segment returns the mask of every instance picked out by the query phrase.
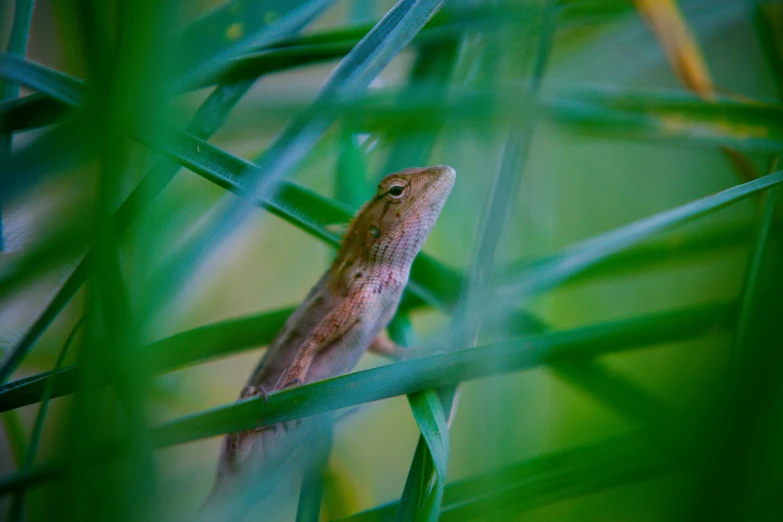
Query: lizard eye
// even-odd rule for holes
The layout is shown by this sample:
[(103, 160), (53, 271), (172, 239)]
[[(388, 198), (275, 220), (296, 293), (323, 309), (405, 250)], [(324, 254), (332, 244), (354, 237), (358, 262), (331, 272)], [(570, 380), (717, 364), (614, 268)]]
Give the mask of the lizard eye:
[(398, 185), (394, 185), (388, 190), (387, 194), (393, 198), (398, 198), (402, 196), (405, 191), (406, 186)]

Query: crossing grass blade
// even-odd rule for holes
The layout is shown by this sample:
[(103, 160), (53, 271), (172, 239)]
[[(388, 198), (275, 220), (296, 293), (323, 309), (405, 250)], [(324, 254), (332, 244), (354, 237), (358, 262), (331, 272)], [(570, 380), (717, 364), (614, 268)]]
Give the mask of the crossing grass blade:
[[(480, 475), (445, 485), (441, 520), (457, 521), (474, 520), (482, 516), (511, 516), (543, 506), (639, 481), (643, 481), (680, 470), (684, 467), (683, 459), (663, 454), (640, 434), (607, 439), (600, 443), (547, 454)], [(383, 522), (393, 520), (398, 503), (392, 502), (343, 518), (339, 522)], [(603, 472), (595, 474), (597, 468)]]
[[(736, 312), (736, 304), (720, 303), (554, 332), (499, 342), (363, 371), (271, 394), (266, 402), (260, 398), (232, 404), (180, 418), (153, 429), (156, 447), (164, 447), (249, 428), (261, 424), (272, 424), (400, 395), (446, 386), (463, 381), (539, 367), (543, 365), (587, 359), (602, 355), (688, 340), (727, 331), (730, 319)], [(0, 485), (0, 494), (16, 490), (31, 481), (44, 480), (62, 471), (55, 462), (34, 469), (28, 476), (7, 477)]]

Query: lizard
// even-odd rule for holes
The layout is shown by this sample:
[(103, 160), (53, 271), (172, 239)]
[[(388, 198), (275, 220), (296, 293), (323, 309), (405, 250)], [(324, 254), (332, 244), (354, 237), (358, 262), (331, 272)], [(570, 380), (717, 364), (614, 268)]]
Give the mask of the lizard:
[[(455, 170), (448, 166), (410, 168), (386, 176), (379, 184), (376, 193), (356, 214), (349, 226), (334, 261), (286, 322), (271, 344), (240, 394), (239, 400), (262, 396), (288, 388), (344, 374), (352, 369), (366, 350), (395, 358), (403, 351), (384, 332), (396, 312), (414, 260), (434, 225), (452, 189), (456, 176)], [(265, 469), (264, 460), (284, 459), (280, 430), (275, 426), (261, 426), (250, 430), (228, 434), (223, 440), (216, 479), (210, 498), (233, 477), (252, 468), (257, 472)], [(284, 423), (285, 433), (290, 430)]]

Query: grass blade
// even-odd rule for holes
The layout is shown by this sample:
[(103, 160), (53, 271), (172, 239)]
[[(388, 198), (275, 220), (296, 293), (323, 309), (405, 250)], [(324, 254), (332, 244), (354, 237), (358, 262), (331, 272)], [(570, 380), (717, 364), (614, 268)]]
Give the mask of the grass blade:
[(184, 85), (199, 84), (204, 77), (215, 74), (227, 65), (227, 59), (252, 48), (266, 46), (299, 31), (334, 3), (334, 0), (268, 0), (263, 2), (256, 0), (233, 0), (216, 9), (206, 16), (194, 22), (183, 32), (181, 46), (185, 53), (184, 78), (179, 82)]
[[(285, 308), (250, 317), (228, 320), (186, 331), (152, 343), (143, 348), (145, 360), (152, 371), (163, 373), (265, 345), (272, 341), (294, 308)], [(42, 395), (49, 380), (49, 371), (13, 381), (0, 387), (0, 411), (6, 411), (37, 402)], [(59, 397), (77, 391), (79, 367), (75, 365), (63, 368), (57, 372), (56, 384), (51, 397)]]
[(505, 302), (525, 300), (534, 294), (555, 286), (559, 285), (616, 253), (639, 243), (662, 231), (681, 225), (783, 182), (783, 171), (779, 171), (753, 181), (748, 182), (638, 221), (579, 243), (555, 255), (543, 258), (530, 264), (507, 281), (507, 285), (497, 291), (498, 296)]
[(619, 321), (505, 341), (430, 357), (396, 363), (375, 369), (362, 371), (270, 395), (266, 405), (261, 398), (224, 406), (177, 420), (156, 429), (156, 443), (164, 446), (249, 428), (255, 426), (275, 423), (404, 394), (451, 385), (461, 381), (526, 369), (558, 361), (575, 360), (698, 336), (708, 332), (713, 333), (725, 327), (726, 317), (733, 309), (724, 305), (696, 308), (649, 316), (645, 318)]
[[(505, 222), (511, 213), (519, 185), (519, 174), (523, 171), (532, 139), (534, 119), (528, 117), (521, 127), (512, 129), (506, 143), (500, 169), (497, 174), (485, 210), (486, 214), (479, 232), (476, 250), (466, 283), (463, 288), (464, 295), (452, 319), (452, 342), (470, 347), (475, 346), (482, 323), (480, 310), (487, 305), (487, 298), (494, 272), (495, 257)], [(458, 391), (455, 386), (435, 391), (427, 391), (408, 398), (422, 433), (401, 499), (396, 520), (437, 520), (446, 479), (449, 439), (446, 417), (453, 418), (458, 404)], [(541, 18), (533, 34), (538, 34), (536, 58), (531, 75), (529, 94), (533, 99), (537, 96), (546, 67), (555, 30), (555, 4), (548, 0), (541, 8)], [(435, 431), (432, 419), (440, 420), (443, 416), (443, 421)]]
[(733, 356), (724, 388), (715, 394), (706, 422), (693, 427), (695, 443), (687, 449), (699, 457), (697, 481), (685, 516), (697, 516), (713, 520), (761, 519), (772, 520), (780, 516), (781, 508), (776, 499), (780, 484), (781, 455), (777, 447), (783, 425), (781, 414), (781, 390), (780, 369), (783, 364), (783, 355), (777, 348), (780, 338), (780, 299), (783, 283), (779, 269), (781, 261), (780, 248), (770, 248), (771, 228), (780, 191), (777, 187), (767, 194), (755, 242), (746, 268), (740, 309), (732, 346)]
[[(50, 401), (53, 396), (54, 386), (69, 349), (82, 323), (80, 320), (72, 329), (63, 344), (52, 371), (48, 373), (43, 391), (40, 397), (40, 406), (34, 422), (22, 468), (25, 472), (29, 472), (33, 467), (37, 454)], [(19, 490), (13, 499), (9, 511), (9, 521), (22, 522), (24, 514), (25, 490)]]
[[(664, 456), (641, 436), (634, 435), (612, 438), (598, 443), (544, 455), (454, 483), (445, 486), (441, 520), (457, 521), (470, 520), (488, 516), (508, 518), (512, 515), (553, 503), (598, 492), (632, 482), (649, 479), (679, 469), (683, 464), (678, 459)], [(340, 522), (377, 522), (393, 520), (393, 514), (399, 503), (393, 502), (341, 519)]]
[[(168, 446), (257, 426), (295, 419), (391, 397), (445, 386), (458, 382), (568, 361), (583, 360), (601, 355), (712, 335), (725, 330), (736, 309), (733, 305), (720, 304), (673, 311), (511, 340), (363, 371), (299, 387), (270, 395), (267, 404), (260, 399), (231, 404), (181, 418), (155, 428), (154, 435), (157, 447)], [(55, 465), (42, 465), (25, 478), (23, 474), (7, 477), (0, 485), (0, 494), (16, 490), (31, 480), (38, 481), (53, 477)]]
[[(17, 0), (14, 9), (14, 18), (7, 50), (8, 54), (21, 56), (25, 56), (26, 52), (34, 4), (34, 0)], [(19, 96), (19, 85), (13, 82), (0, 79), (0, 102), (13, 100)], [(5, 133), (0, 130), (0, 162), (4, 162), (6, 157), (10, 154), (12, 148), (13, 136), (12, 132)], [(3, 208), (0, 203), (0, 252), (5, 251), (5, 236), (3, 224)]]

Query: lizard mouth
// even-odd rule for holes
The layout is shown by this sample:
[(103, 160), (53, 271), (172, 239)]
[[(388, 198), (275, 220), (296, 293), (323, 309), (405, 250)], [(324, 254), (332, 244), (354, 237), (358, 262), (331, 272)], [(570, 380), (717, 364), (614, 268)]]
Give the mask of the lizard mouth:
[(422, 208), (430, 208), (439, 212), (452, 188), (456, 178), (456, 172), (452, 167), (445, 165), (436, 165), (427, 170), (439, 176), (435, 179), (420, 197), (401, 217), (405, 217), (412, 212), (417, 211)]

